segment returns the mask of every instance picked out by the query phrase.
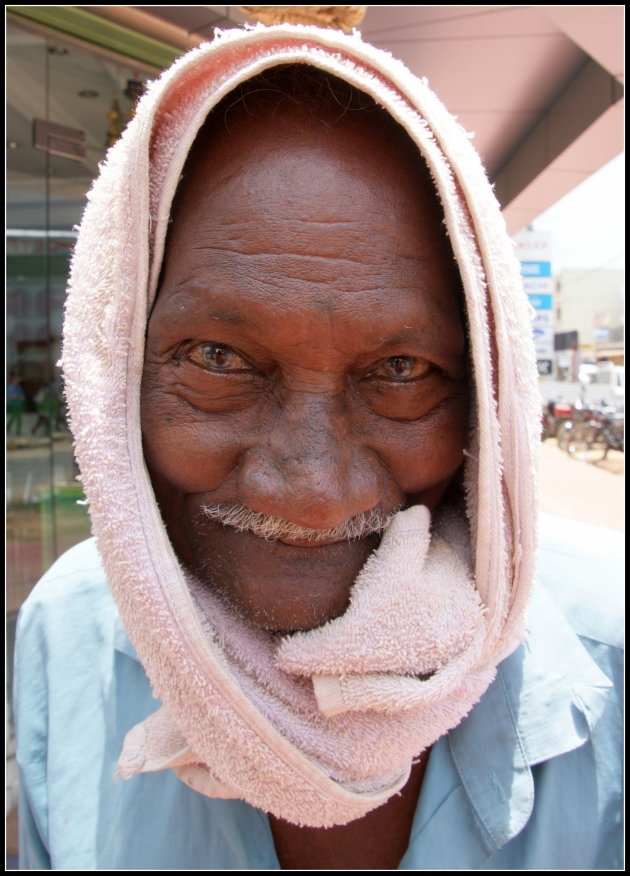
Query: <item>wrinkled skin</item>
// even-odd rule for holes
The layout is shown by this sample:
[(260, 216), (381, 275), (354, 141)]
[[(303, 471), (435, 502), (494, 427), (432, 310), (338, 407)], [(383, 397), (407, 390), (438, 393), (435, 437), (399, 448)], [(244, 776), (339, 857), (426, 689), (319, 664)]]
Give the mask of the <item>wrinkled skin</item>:
[(312, 628), (346, 610), (351, 584), (379, 537), (314, 546), (290, 540), (271, 542), (203, 518), (199, 510), (206, 504), (235, 503), (321, 531), (372, 508), (388, 511), (419, 501), (435, 509), (460, 466), (467, 434), (468, 406), (465, 337), (458, 305), (458, 276), (427, 172), (411, 148), (397, 146), (393, 158), (391, 141), (355, 115), (347, 114), (332, 129), (295, 110), (269, 124), (246, 117), (231, 123), (229, 132), (198, 148), (177, 197), (157, 298), (148, 327), (142, 394), (142, 422), (145, 457), (165, 523), (180, 560), (229, 598), (243, 614), (266, 629), (287, 631)]

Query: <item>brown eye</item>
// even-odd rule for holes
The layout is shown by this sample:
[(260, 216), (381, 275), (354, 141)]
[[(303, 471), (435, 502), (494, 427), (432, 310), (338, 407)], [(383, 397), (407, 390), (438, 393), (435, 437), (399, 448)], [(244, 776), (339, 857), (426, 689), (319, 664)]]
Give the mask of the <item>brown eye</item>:
[(251, 370), (246, 361), (235, 351), (229, 346), (212, 343), (205, 343), (193, 348), (188, 354), (192, 361), (204, 368), (224, 372), (228, 371)]
[(403, 355), (399, 356), (393, 356), (389, 358), (382, 364), (377, 372), (378, 375), (397, 380), (413, 379), (424, 375), (430, 370), (431, 364), (425, 360)]

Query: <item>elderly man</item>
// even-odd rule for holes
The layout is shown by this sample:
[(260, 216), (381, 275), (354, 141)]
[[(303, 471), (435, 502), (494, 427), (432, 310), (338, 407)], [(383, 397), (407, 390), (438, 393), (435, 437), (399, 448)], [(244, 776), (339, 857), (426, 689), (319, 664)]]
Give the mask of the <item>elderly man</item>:
[(533, 484), (538, 408), (530, 331), (516, 264), (491, 192), (466, 137), (426, 88), (396, 63), (359, 41), (311, 28), (280, 27), (232, 33), (184, 58), (150, 90), (92, 192), (74, 256), (62, 362), (76, 447), (96, 538), (61, 557), (30, 598), (20, 621), (17, 702), (25, 869), (564, 869), (619, 866), (611, 634), (603, 619), (580, 619), (575, 632), (546, 592), (535, 593), (524, 621), (533, 570), (535, 495)]

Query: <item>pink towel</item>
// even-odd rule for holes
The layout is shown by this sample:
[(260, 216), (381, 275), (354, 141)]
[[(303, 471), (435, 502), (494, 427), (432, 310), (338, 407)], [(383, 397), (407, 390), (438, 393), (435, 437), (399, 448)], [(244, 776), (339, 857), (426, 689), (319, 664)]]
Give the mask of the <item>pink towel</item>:
[[(321, 826), (346, 823), (382, 804), (405, 784), (413, 758), (462, 719), (491, 683), (497, 663), (522, 640), (525, 608), (533, 574), (538, 397), (531, 327), (518, 264), (495, 198), (469, 138), (426, 86), (397, 61), (353, 36), (311, 27), (281, 25), (226, 32), (184, 56), (150, 86), (126, 132), (109, 154), (91, 191), (73, 259), (64, 333), (63, 368), (76, 453), (98, 544), (121, 617), (163, 707), (128, 734), (118, 769), (124, 777), (143, 770), (171, 768), (195, 789), (208, 795), (240, 797), (295, 824)], [(438, 514), (431, 529), (427, 509), (411, 508), (398, 514), (356, 581), (347, 614), (317, 630), (284, 639), (247, 626), (182, 570), (167, 537), (143, 460), (139, 408), (145, 329), (159, 274), (170, 207), (188, 150), (209, 110), (236, 85), (272, 65), (297, 62), (315, 65), (370, 93), (408, 131), (431, 170), (464, 286), (475, 390), (466, 468), (467, 518)]]

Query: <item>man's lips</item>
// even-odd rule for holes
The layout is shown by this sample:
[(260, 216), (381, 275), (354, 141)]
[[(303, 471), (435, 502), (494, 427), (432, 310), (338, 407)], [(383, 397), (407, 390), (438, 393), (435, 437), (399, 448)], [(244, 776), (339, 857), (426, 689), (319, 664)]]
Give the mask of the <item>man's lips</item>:
[(248, 532), (269, 542), (302, 547), (325, 546), (342, 542), (359, 541), (376, 533), (380, 535), (390, 521), (393, 513), (399, 508), (387, 512), (377, 507), (360, 513), (328, 528), (314, 529), (284, 518), (271, 516), (261, 511), (255, 511), (237, 503), (221, 503), (216, 505), (204, 504), (200, 510), (200, 518), (204, 517), (229, 529), (233, 529), (239, 532)]
[(306, 538), (291, 537), (287, 535), (275, 538), (263, 537), (254, 532), (234, 528), (215, 520), (214, 525), (220, 527), (230, 540), (241, 540), (257, 545), (261, 548), (265, 546), (280, 548), (285, 547), (303, 549), (316, 552), (316, 549), (328, 549), (363, 543), (367, 541), (380, 541), (382, 533), (372, 533), (361, 538), (332, 537), (316, 539), (312, 537)]
[(346, 610), (352, 585), (369, 555), (379, 546), (380, 534), (374, 533), (363, 538), (339, 540), (331, 533), (320, 542), (311, 538), (293, 538), (286, 535), (274, 540), (207, 519), (197, 529), (191, 553), (195, 556), (192, 566), (194, 573), (211, 588), (220, 590), (232, 605), (257, 626), (269, 630), (294, 631), (311, 629), (341, 614)]

